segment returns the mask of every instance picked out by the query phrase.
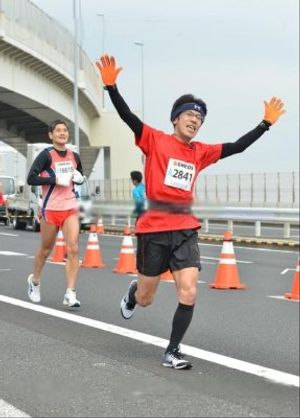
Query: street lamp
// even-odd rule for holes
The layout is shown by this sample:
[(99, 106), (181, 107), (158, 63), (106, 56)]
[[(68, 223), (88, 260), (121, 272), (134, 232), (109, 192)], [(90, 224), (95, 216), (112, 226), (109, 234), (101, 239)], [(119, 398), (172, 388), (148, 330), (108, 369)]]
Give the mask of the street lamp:
[(78, 28), (77, 5), (77, 0), (73, 0), (73, 8), (74, 30), (74, 142), (77, 147), (77, 152), (80, 153), (79, 132), (79, 113), (78, 84), (78, 75), (79, 59), (78, 36)]
[[(102, 22), (102, 49), (101, 54), (102, 56), (105, 52), (105, 15), (102, 13), (97, 13), (96, 15), (101, 18)], [(102, 92), (102, 107), (104, 110), (105, 106), (105, 95), (103, 91)], [(97, 58), (98, 60), (98, 57)]]
[(137, 41), (133, 43), (140, 48), (141, 67), (141, 109), (142, 119), (144, 122), (144, 53), (143, 51), (144, 43), (140, 42), (141, 41)]

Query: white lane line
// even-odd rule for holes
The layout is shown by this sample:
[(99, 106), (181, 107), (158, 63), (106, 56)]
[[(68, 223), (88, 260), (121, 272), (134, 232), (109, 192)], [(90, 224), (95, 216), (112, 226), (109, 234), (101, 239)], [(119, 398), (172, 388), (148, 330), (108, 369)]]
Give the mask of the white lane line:
[(0, 251), (0, 255), (11, 256), (27, 256), (28, 254), (21, 253), (9, 251)]
[(283, 297), (285, 296), (274, 295), (271, 295), (267, 296), (267, 297), (276, 299), (294, 302), (298, 302), (299, 303), (300, 301), (296, 299), (291, 299)]
[(283, 275), (287, 273), (287, 272), (291, 270), (291, 271), (295, 271), (295, 269), (291, 268), (287, 268), (285, 269), (279, 274)]
[[(160, 347), (165, 348), (169, 340), (121, 327), (111, 324), (73, 314), (34, 304), (10, 297), (4, 295), (0, 295), (0, 301), (9, 304), (56, 317), (104, 331), (130, 338)], [(222, 365), (223, 366), (267, 379), (273, 382), (296, 387), (299, 387), (299, 376), (287, 373), (255, 364), (211, 352), (187, 345), (182, 344), (181, 347), (185, 353), (199, 359)]]
[[(267, 252), (276, 252), (283, 253), (298, 254), (298, 251), (296, 250), (284, 250), (268, 248), (248, 247), (239, 246), (234, 243), (234, 248), (236, 249), (247, 250), (251, 250)], [(201, 243), (200, 243), (198, 244), (201, 246), (214, 246), (220, 248), (222, 247), (222, 244)]]
[(20, 237), (19, 236), (18, 234), (6, 233), (1, 232), (0, 235), (3, 236)]
[(0, 416), (3, 417), (30, 417), (30, 416), (6, 402), (2, 399), (0, 399)]
[(11, 269), (9, 268), (1, 269), (0, 267), (0, 272), (7, 271), (11, 271)]

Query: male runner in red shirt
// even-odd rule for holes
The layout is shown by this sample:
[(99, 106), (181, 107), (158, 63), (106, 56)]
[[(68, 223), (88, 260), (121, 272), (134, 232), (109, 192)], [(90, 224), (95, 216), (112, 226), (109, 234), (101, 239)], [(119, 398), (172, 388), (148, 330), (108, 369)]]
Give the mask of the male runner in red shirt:
[(137, 258), (138, 280), (133, 280), (121, 302), (121, 314), (126, 319), (130, 319), (138, 304), (144, 307), (152, 304), (160, 279), (160, 275), (170, 268), (177, 288), (178, 304), (173, 320), (170, 340), (162, 359), (163, 366), (179, 369), (188, 369), (193, 366), (180, 352), (179, 345), (191, 322), (196, 296), (198, 277), (198, 272), (201, 268), (197, 229), (201, 228), (200, 223), (191, 211), (195, 181), (200, 171), (221, 159), (243, 151), (248, 147), (270, 128), (284, 112), (284, 104), (280, 99), (273, 97), (269, 102), (265, 102), (265, 112), (264, 117), (257, 127), (240, 138), (236, 142), (212, 145), (193, 141), (207, 114), (206, 103), (190, 94), (182, 96), (174, 103), (171, 113), (171, 119), (174, 129), (173, 134), (166, 134), (143, 123), (137, 116), (133, 114), (118, 91), (116, 84), (117, 77), (122, 68), (117, 68), (113, 56), (104, 55), (96, 63), (106, 89), (120, 117), (134, 131), (136, 144), (145, 155), (145, 182), (149, 209), (139, 217), (136, 225), (137, 243)]

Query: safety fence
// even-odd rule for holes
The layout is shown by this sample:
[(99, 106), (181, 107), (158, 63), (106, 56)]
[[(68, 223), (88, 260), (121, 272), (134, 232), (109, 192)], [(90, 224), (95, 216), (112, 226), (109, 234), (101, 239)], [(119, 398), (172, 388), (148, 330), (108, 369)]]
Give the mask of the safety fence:
[[(299, 172), (278, 172), (276, 173), (260, 173), (238, 174), (214, 175), (200, 176), (196, 183), (195, 192), (195, 200), (198, 205), (215, 205), (261, 207), (282, 207), (299, 208)], [(117, 179), (115, 180), (93, 180), (89, 182), (92, 192), (96, 192), (100, 200), (125, 202), (131, 200), (131, 196), (132, 184), (130, 179)]]

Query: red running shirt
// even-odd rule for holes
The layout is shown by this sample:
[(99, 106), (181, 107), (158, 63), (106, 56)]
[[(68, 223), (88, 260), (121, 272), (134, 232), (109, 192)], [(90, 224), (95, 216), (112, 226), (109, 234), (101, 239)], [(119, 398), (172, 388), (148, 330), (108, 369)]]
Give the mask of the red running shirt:
[[(152, 128), (144, 124), (142, 135), (136, 138), (136, 145), (142, 150), (146, 157), (145, 166), (145, 172), (146, 194), (148, 199), (158, 201), (182, 204), (192, 204), (194, 199), (194, 187), (196, 179), (200, 171), (219, 160), (221, 155), (222, 148), (222, 144), (213, 145), (196, 142), (192, 142), (188, 144), (182, 142), (173, 135), (170, 135)], [(198, 219), (190, 214), (177, 214), (165, 212), (157, 210), (148, 210), (137, 220), (135, 233), (148, 233), (153, 232), (200, 228), (200, 223)]]

